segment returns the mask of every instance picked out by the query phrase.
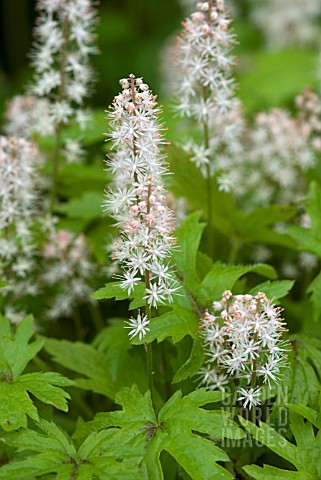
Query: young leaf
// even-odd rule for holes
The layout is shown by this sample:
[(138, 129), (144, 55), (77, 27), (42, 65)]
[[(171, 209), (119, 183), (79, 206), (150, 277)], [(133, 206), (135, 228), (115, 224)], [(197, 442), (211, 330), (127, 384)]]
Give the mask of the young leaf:
[(269, 466), (260, 467), (252, 465), (244, 467), (245, 472), (254, 478), (260, 480), (264, 478), (272, 479), (315, 480), (319, 479), (321, 474), (321, 463), (317, 460), (320, 458), (321, 440), (320, 432), (315, 433), (312, 425), (309, 421), (305, 422), (303, 417), (309, 419), (312, 415), (315, 419), (319, 412), (312, 412), (304, 407), (292, 409), (291, 405), (288, 405), (290, 412), (290, 426), (294, 436), (296, 444), (291, 443), (282, 436), (270, 426), (265, 423), (261, 422), (259, 427), (241, 417), (239, 419), (241, 423), (252, 435), (256, 440), (265, 445), (278, 455), (285, 459), (296, 467), (297, 471), (287, 470), (277, 468)]
[[(215, 439), (227, 437), (236, 439), (243, 438), (244, 434), (234, 422), (229, 419), (229, 413), (221, 410), (205, 410), (198, 407), (220, 401), (224, 395), (220, 392), (208, 392), (203, 388), (183, 397), (180, 391), (176, 392), (163, 407), (157, 416), (154, 412), (149, 391), (143, 396), (134, 385), (131, 389), (125, 388), (116, 395), (116, 402), (123, 406), (123, 410), (109, 413), (99, 413), (93, 421), (86, 424), (81, 424), (76, 432), (76, 438), (82, 439), (92, 432), (105, 431), (114, 426), (121, 428), (125, 437), (135, 439), (145, 445), (145, 450), (141, 460), (141, 469), (144, 479), (160, 480), (164, 478), (160, 461), (160, 455), (163, 450), (167, 451), (184, 469), (193, 480), (212, 480), (213, 478), (232, 479), (232, 475), (216, 462), (230, 461), (225, 452), (215, 445)], [(209, 439), (203, 436), (210, 435)]]
[(258, 285), (250, 290), (249, 294), (255, 295), (259, 292), (264, 292), (268, 298), (276, 300), (285, 297), (292, 288), (295, 282), (290, 280), (282, 280), (278, 281), (267, 281)]
[(39, 339), (33, 342), (29, 343), (29, 341), (33, 335), (33, 319), (29, 316), (24, 319), (17, 327), (14, 336), (11, 332), (11, 327), (9, 322), (5, 317), (0, 317), (0, 366), (1, 370), (0, 377), (0, 424), (4, 430), (10, 431), (22, 427), (27, 428), (27, 416), (36, 421), (39, 419), (37, 410), (28, 394), (30, 393), (46, 404), (50, 404), (63, 411), (68, 411), (67, 399), (71, 397), (61, 387), (72, 385), (74, 383), (57, 373), (44, 372), (46, 373), (38, 372), (22, 375), (23, 371), (32, 358), (40, 351), (43, 345), (43, 340)]
[(137, 446), (133, 450), (133, 445), (126, 446), (123, 437), (121, 442), (115, 440), (119, 432), (115, 429), (111, 429), (89, 435), (77, 450), (69, 439), (55, 424), (42, 419), (39, 423), (39, 431), (25, 430), (11, 434), (7, 441), (19, 451), (17, 457), (7, 464), (2, 466), (0, 470), (0, 479), (6, 480), (10, 478), (20, 480), (38, 478), (44, 475), (56, 473), (59, 480), (106, 480), (140, 480), (138, 462), (142, 453)]
[(98, 290), (91, 295), (91, 296), (94, 300), (98, 300), (115, 298), (115, 300), (123, 300), (128, 298), (128, 296), (127, 291), (122, 289), (119, 285), (119, 282), (110, 282), (103, 287)]
[(153, 318), (149, 326), (150, 330), (142, 340), (135, 339), (132, 343), (139, 344), (150, 343), (156, 339), (159, 343), (163, 341), (168, 337), (172, 338), (173, 343), (179, 342), (184, 336), (189, 335), (193, 338), (197, 337), (198, 333), (199, 320), (195, 313), (192, 311), (174, 304), (171, 310), (158, 317)]
[(108, 299), (115, 298), (115, 300), (124, 300), (129, 298), (133, 299), (129, 307), (130, 310), (144, 306), (146, 302), (143, 298), (145, 294), (145, 284), (140, 284), (136, 285), (130, 296), (127, 291), (123, 289), (119, 286), (119, 282), (111, 282), (107, 284), (106, 283), (105, 287), (101, 288), (92, 294), (91, 297), (96, 300)]
[(275, 279), (277, 275), (273, 267), (264, 264), (248, 265), (226, 266), (218, 262), (216, 262), (203, 280), (201, 293), (199, 300), (202, 306), (207, 307), (215, 300), (219, 300), (222, 294), (226, 290), (231, 290), (238, 279), (248, 273), (253, 272), (271, 279)]

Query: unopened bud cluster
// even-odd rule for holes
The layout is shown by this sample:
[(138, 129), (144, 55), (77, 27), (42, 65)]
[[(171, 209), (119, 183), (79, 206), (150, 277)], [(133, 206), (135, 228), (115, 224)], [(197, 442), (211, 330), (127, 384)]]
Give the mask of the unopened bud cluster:
[(285, 324), (281, 316), (282, 309), (272, 304), (265, 294), (260, 291), (256, 296), (248, 295), (234, 295), (229, 291), (225, 291), (220, 302), (214, 302), (212, 312), (206, 311), (204, 318), (201, 320), (200, 333), (203, 339), (207, 357), (206, 364), (199, 372), (201, 382), (209, 389), (223, 388), (228, 384), (230, 379), (238, 379), (239, 385), (238, 393), (240, 394), (238, 400), (243, 401), (243, 405), (250, 408), (261, 402), (261, 385), (266, 383), (270, 387), (278, 382), (282, 374), (281, 370), (286, 364), (286, 353), (289, 344), (281, 338), (285, 329)]
[(146, 282), (146, 298), (150, 306), (156, 307), (161, 303), (172, 301), (172, 294), (178, 289), (169, 262), (175, 240), (172, 235), (173, 227), (173, 213), (165, 204), (165, 194), (161, 176), (168, 170), (161, 149), (164, 139), (158, 117), (160, 112), (155, 97), (141, 78), (130, 77), (121, 80), (122, 92), (116, 96), (108, 114), (111, 129), (108, 137), (116, 151), (107, 158), (107, 165), (114, 175), (115, 185), (106, 192), (105, 207), (117, 221), (121, 234), (114, 246), (113, 258), (122, 266), (124, 273), (120, 278), (120, 286), (130, 293), (138, 283)]

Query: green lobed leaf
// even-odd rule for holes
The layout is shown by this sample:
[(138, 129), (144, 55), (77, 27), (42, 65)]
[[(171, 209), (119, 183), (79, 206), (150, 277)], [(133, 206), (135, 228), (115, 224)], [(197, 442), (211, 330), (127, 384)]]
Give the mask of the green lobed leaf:
[(309, 229), (305, 228), (295, 225), (288, 227), (287, 232), (297, 243), (299, 248), (304, 251), (308, 251), (315, 254), (321, 258), (321, 254), (320, 233), (313, 229)]
[(36, 372), (33, 373), (22, 375), (19, 380), (25, 387), (25, 389), (44, 403), (52, 405), (56, 408), (66, 412), (68, 411), (68, 405), (67, 400), (70, 399), (70, 395), (59, 387), (65, 387), (73, 385), (72, 381), (64, 377), (58, 373), (50, 372)]
[(39, 339), (33, 342), (29, 343), (29, 341), (34, 334), (33, 327), (33, 320), (32, 316), (26, 316), (16, 328), (15, 336), (11, 332), (11, 327), (9, 321), (4, 317), (0, 316), (0, 368), (3, 374), (5, 374), (15, 381), (23, 371), (32, 358), (40, 351), (43, 345), (43, 341)]
[(252, 243), (277, 245), (292, 249), (296, 248), (295, 242), (287, 235), (277, 233), (272, 227), (278, 222), (287, 220), (291, 218), (296, 214), (297, 210), (295, 206), (271, 205), (270, 206), (257, 208), (246, 214), (237, 210), (235, 215), (233, 237), (247, 244), (254, 244)]
[(119, 432), (116, 428), (93, 433), (87, 437), (77, 450), (66, 434), (59, 429), (54, 423), (40, 420), (39, 425), (39, 431), (31, 430), (23, 430), (12, 434), (8, 439), (11, 445), (17, 448), (19, 455), (0, 469), (0, 479), (14, 478), (16, 480), (22, 480), (41, 477), (48, 474), (58, 474), (55, 478), (69, 480), (105, 480), (106, 478), (114, 480), (140, 480), (138, 462), (143, 451), (137, 445), (134, 451), (131, 445), (127, 445), (125, 439), (114, 441)]
[(207, 392), (204, 388), (183, 397), (180, 391), (176, 392), (163, 407), (157, 416), (154, 411), (149, 392), (142, 395), (134, 385), (131, 389), (127, 388), (120, 390), (116, 397), (116, 402), (123, 406), (123, 410), (114, 412), (97, 414), (93, 421), (79, 424), (75, 437), (80, 440), (96, 431), (102, 431), (109, 428), (113, 425), (120, 428), (127, 439), (135, 439), (143, 445), (145, 449), (141, 461), (141, 471), (144, 479), (162, 480), (164, 478), (160, 461), (160, 454), (164, 450), (171, 454), (193, 480), (209, 480), (214, 478), (233, 479), (232, 475), (216, 462), (229, 460), (227, 454), (216, 445), (213, 440), (209, 440), (194, 432), (199, 432), (217, 438), (243, 438), (244, 434), (235, 423), (229, 419), (229, 413), (221, 410), (206, 410), (198, 407), (220, 401), (224, 395), (220, 392)]
[(204, 354), (203, 345), (198, 335), (199, 317), (192, 311), (173, 303), (172, 310), (158, 317), (153, 318), (149, 325), (150, 330), (142, 340), (136, 338), (132, 340), (132, 344), (139, 344), (150, 343), (155, 340), (161, 342), (170, 336), (174, 344), (178, 342), (187, 335), (191, 336), (193, 340), (193, 344), (191, 353), (189, 357), (177, 371), (173, 379), (173, 383), (177, 383), (195, 375), (198, 371), (202, 364), (204, 359)]
[[(64, 165), (59, 171), (58, 182), (59, 193), (67, 198), (78, 197), (80, 192), (90, 191), (103, 192), (106, 185), (106, 180), (107, 176), (102, 174), (101, 162), (100, 158), (97, 162), (89, 164), (81, 164), (76, 166), (73, 164)], [(101, 195), (101, 202), (103, 199)]]
[(0, 317), (0, 366), (1, 370), (0, 379), (0, 424), (4, 430), (9, 431), (17, 429), (21, 427), (27, 428), (27, 416), (36, 421), (39, 419), (37, 410), (27, 392), (32, 394), (44, 403), (50, 404), (64, 411), (68, 411), (67, 399), (71, 397), (61, 387), (72, 385), (71, 381), (56, 373), (44, 372), (37, 372), (29, 374), (21, 375), (27, 365), (43, 346), (43, 340), (39, 339), (29, 343), (30, 340), (34, 333), (33, 328), (33, 318), (30, 316), (24, 319), (16, 328), (15, 335), (11, 331), (11, 327), (9, 322), (5, 317)]
[(294, 471), (284, 470), (274, 467), (266, 465), (261, 467), (254, 465), (243, 467), (244, 471), (253, 478), (257, 480), (265, 480), (269, 479), (274, 480), (312, 480), (311, 477), (302, 475), (301, 473)]
[(5, 431), (9, 431), (17, 429), (21, 427), (26, 428), (27, 426), (27, 416), (36, 421), (39, 419), (37, 411), (25, 388), (25, 386), (18, 381), (14, 383), (8, 383), (3, 380), (0, 384), (0, 425)]
[[(271, 478), (293, 478), (313, 480), (320, 478), (321, 470), (321, 464), (318, 460), (321, 446), (321, 438), (319, 434), (314, 432), (313, 426), (309, 421), (305, 422), (303, 417), (311, 417), (316, 418), (316, 412), (307, 411), (306, 407), (295, 409), (290, 406), (290, 426), (295, 439), (295, 445), (287, 440), (270, 426), (260, 421), (259, 427), (239, 416), (240, 422), (251, 434), (256, 440), (265, 445), (271, 450), (295, 466), (297, 470), (295, 477), (292, 470), (274, 469), (265, 465), (263, 469), (254, 466), (248, 467), (243, 467), (245, 471), (256, 479), (264, 478), (263, 475), (271, 472)], [(301, 410), (300, 415), (297, 410)], [(305, 414), (302, 417), (301, 413)]]
[[(266, 207), (256, 209), (246, 214), (238, 209), (233, 195), (218, 191), (216, 180), (212, 178), (211, 183), (211, 190), (213, 210), (212, 215), (212, 222), (213, 228), (217, 230), (222, 234), (226, 236), (228, 240), (250, 244), (256, 243), (263, 244), (279, 245), (288, 248), (295, 249), (295, 242), (287, 235), (278, 233), (274, 231), (273, 226), (276, 222), (286, 220), (292, 217), (296, 214), (296, 206), (273, 205)], [(203, 208), (207, 201), (207, 180), (201, 175), (200, 171), (190, 159), (187, 153), (176, 145), (168, 149), (171, 172), (175, 173), (169, 178), (170, 190), (178, 197), (185, 197), (195, 209), (203, 210), (203, 214), (206, 219), (207, 213)], [(192, 177), (193, 182), (189, 181)]]

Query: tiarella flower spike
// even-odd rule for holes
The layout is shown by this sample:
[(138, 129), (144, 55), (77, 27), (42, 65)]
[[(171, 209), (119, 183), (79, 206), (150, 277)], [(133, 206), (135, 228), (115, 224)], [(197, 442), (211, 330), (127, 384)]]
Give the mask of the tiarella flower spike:
[(310, 0), (306, 1), (298, 0), (270, 0), (267, 2), (253, 2), (252, 18), (257, 25), (262, 31), (268, 47), (274, 50), (283, 50), (287, 48), (294, 48), (296, 45), (302, 47), (313, 43), (318, 44), (319, 40), (319, 29), (318, 20), (321, 14), (321, 6), (319, 0)]
[(2, 136), (0, 139), (0, 175), (1, 179), (0, 190), (0, 229), (7, 228), (11, 225), (17, 222), (28, 222), (34, 213), (34, 209), (37, 196), (35, 184), (36, 176), (35, 170), (38, 156), (37, 150), (33, 144), (23, 138), (9, 138)]
[(201, 321), (200, 332), (203, 339), (207, 358), (206, 365), (199, 373), (202, 382), (208, 388), (212, 389), (219, 388), (224, 390), (228, 377), (238, 379), (240, 387), (238, 400), (243, 401), (243, 405), (250, 408), (260, 403), (262, 384), (266, 384), (270, 387), (280, 380), (282, 367), (287, 365), (287, 357), (288, 343), (282, 339), (282, 335), (285, 330), (285, 324), (281, 316), (282, 308), (274, 306), (264, 293), (260, 292), (255, 296), (249, 295), (234, 295), (229, 291), (225, 291), (220, 302), (214, 302), (212, 312), (206, 311), (205, 316)]
[(38, 204), (37, 179), (36, 170), (38, 159), (38, 152), (34, 144), (23, 138), (11, 138), (0, 136), (0, 143), (0, 272), (0, 276), (8, 282), (2, 293), (15, 305), (6, 312), (10, 321), (18, 322), (23, 316), (20, 311), (17, 299), (25, 295), (36, 295), (37, 289), (34, 280), (31, 280), (31, 274), (35, 267), (35, 249), (33, 232)]
[(160, 147), (164, 144), (163, 127), (159, 122), (160, 110), (157, 105), (156, 98), (141, 78), (131, 75), (121, 80), (122, 92), (116, 96), (108, 114), (110, 122), (110, 132), (107, 136), (116, 151), (107, 157), (107, 166), (113, 172), (114, 184), (106, 193), (105, 208), (116, 220), (121, 233), (114, 245), (113, 258), (122, 266), (124, 273), (119, 278), (121, 287), (127, 290), (130, 295), (136, 284), (144, 282), (146, 287), (145, 297), (150, 307), (155, 307), (159, 304), (172, 301), (172, 295), (178, 288), (169, 263), (172, 247), (176, 244), (173, 235), (173, 212), (165, 205), (165, 192), (161, 177), (168, 170)]
[(229, 28), (231, 21), (226, 14), (223, 1), (215, 2), (215, 6), (210, 2), (197, 3), (196, 10), (183, 24), (184, 30), (178, 38), (178, 43), (174, 58), (174, 63), (176, 71), (176, 110), (181, 116), (191, 118), (201, 126), (203, 138), (202, 145), (195, 141), (188, 142), (186, 148), (191, 154), (191, 158), (202, 171), (205, 176), (212, 175), (217, 167), (211, 160), (227, 150), (229, 154), (239, 149), (238, 142), (239, 131), (242, 125), (235, 116), (234, 112), (239, 109), (238, 102), (234, 96), (235, 84), (232, 74), (232, 68), (235, 63), (235, 58), (230, 53), (236, 38)]
[(50, 299), (50, 306), (47, 311), (48, 318), (55, 319), (64, 316), (70, 316), (77, 305), (89, 301), (89, 296), (92, 291), (91, 281), (94, 271), (93, 265), (90, 256), (90, 252), (84, 235), (75, 236), (70, 232), (66, 230), (56, 230), (53, 225), (48, 236), (48, 241), (44, 246), (42, 251), (43, 269), (43, 274), (41, 278), (41, 283), (51, 288), (52, 296)]
[[(95, 6), (97, 2), (93, 0), (37, 0), (36, 9), (39, 13), (34, 33), (35, 41), (31, 54), (32, 64), (35, 71), (34, 80), (29, 89), (32, 95), (43, 100), (42, 104), (33, 99), (32, 103), (35, 108), (42, 109), (41, 115), (35, 118), (32, 133), (37, 132), (43, 135), (54, 133), (59, 138), (55, 140), (61, 149), (60, 128), (72, 121), (77, 123), (81, 129), (85, 128), (90, 116), (89, 111), (84, 108), (84, 100), (89, 95), (95, 80), (95, 76), (89, 61), (89, 55), (99, 53), (95, 46), (97, 17)], [(65, 146), (65, 152), (68, 162), (81, 160), (81, 147), (74, 138), (71, 152), (70, 139)], [(18, 128), (13, 120), (13, 127)]]

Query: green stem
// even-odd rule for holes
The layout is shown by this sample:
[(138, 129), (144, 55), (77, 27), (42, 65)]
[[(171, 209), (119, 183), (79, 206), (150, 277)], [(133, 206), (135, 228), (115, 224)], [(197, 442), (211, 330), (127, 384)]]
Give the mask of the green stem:
[[(151, 394), (152, 403), (154, 403), (153, 400), (154, 391), (153, 390), (153, 367), (152, 348), (152, 344), (146, 344), (145, 342), (146, 359), (148, 382), (149, 387)], [(151, 307), (149, 303), (147, 298), (146, 300), (145, 312), (149, 321), (151, 320), (152, 316)], [(145, 270), (145, 286), (146, 290), (150, 288), (151, 284), (150, 283), (150, 274), (149, 270)], [(150, 212), (150, 205), (151, 185), (149, 185), (148, 188), (147, 204), (146, 215), (148, 216)]]
[(208, 230), (208, 251), (211, 257), (213, 256), (213, 249), (214, 247), (212, 231), (212, 189), (210, 171), (210, 167), (211, 166), (207, 165), (207, 177), (206, 181), (207, 185), (207, 208), (208, 226), (207, 224)]
[[(212, 231), (212, 218), (213, 214), (212, 209), (213, 209), (212, 204), (212, 181), (211, 176), (210, 165), (209, 162), (206, 166), (206, 179), (207, 201), (207, 219), (208, 223), (207, 227), (208, 237), (208, 252), (210, 256), (213, 256), (214, 242)], [(209, 139), (208, 124), (205, 120), (203, 123), (203, 133), (204, 147), (207, 151), (209, 148)], [(206, 93), (204, 90), (204, 100), (206, 97)]]
[[(152, 348), (152, 344), (149, 344), (145, 343), (146, 360), (147, 372), (149, 389), (151, 393), (152, 403), (153, 401), (153, 367)], [(145, 285), (146, 289), (150, 289), (150, 273), (147, 269), (145, 272)], [(149, 321), (152, 317), (151, 312), (151, 308), (147, 300), (146, 301), (145, 312)]]
[(73, 320), (75, 331), (76, 340), (82, 340), (83, 338), (84, 332), (80, 315), (78, 308), (79, 307), (74, 307), (72, 318)]
[(56, 199), (59, 168), (59, 161), (62, 147), (61, 130), (61, 126), (62, 125), (58, 124), (55, 129), (55, 147), (53, 157), (52, 180), (51, 190), (50, 211), (51, 215), (54, 211), (54, 208)]
[(100, 310), (98, 303), (97, 304), (89, 303), (89, 309), (91, 314), (92, 320), (97, 332), (99, 332), (105, 327), (105, 323)]
[[(58, 122), (55, 128), (55, 146), (53, 155), (52, 182), (51, 190), (50, 211), (51, 215), (53, 213), (57, 194), (57, 185), (59, 169), (59, 163), (62, 147), (62, 139), (61, 134), (62, 126), (61, 122)], [(68, 43), (68, 36), (69, 32), (68, 21), (66, 20), (63, 26), (63, 43), (60, 52), (59, 69), (61, 77), (61, 80), (55, 101), (61, 101), (65, 99), (65, 85), (66, 81), (65, 76), (65, 72), (67, 61), (67, 56), (66, 51)]]
[(234, 238), (232, 238), (231, 243), (232, 244), (230, 252), (228, 259), (228, 264), (232, 264), (236, 263), (236, 261), (238, 254), (240, 246), (240, 242), (238, 239)]
[[(257, 371), (256, 373), (257, 367), (257, 358), (255, 358), (255, 360), (253, 362), (253, 372), (251, 378), (251, 388), (255, 388), (256, 387), (257, 375)], [(258, 338), (258, 333), (255, 333), (253, 339), (254, 340), (254, 344), (257, 342)]]

